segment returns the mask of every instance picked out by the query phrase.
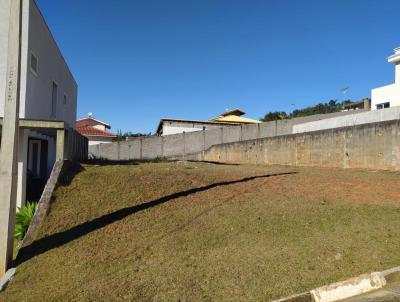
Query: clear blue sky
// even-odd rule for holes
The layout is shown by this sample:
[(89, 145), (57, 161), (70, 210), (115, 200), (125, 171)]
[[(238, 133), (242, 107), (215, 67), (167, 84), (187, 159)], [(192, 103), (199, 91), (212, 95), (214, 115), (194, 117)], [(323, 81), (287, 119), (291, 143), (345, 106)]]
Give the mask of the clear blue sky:
[(153, 132), (162, 117), (193, 119), (208, 119), (229, 108), (239, 107), (246, 111), (249, 117), (259, 118), (269, 111), (281, 110), (290, 111), (290, 104), (295, 103), (298, 108), (333, 99), (341, 99), (340, 88), (350, 86), (348, 97), (355, 100), (370, 96), (370, 89), (391, 83), (394, 79), (394, 67), (385, 61), (395, 47), (400, 46), (399, 18), (400, 0), (264, 0), (260, 1), (218, 0), (144, 0), (140, 1), (126, 0), (68, 0), (64, 1), (36, 0), (39, 5), (79, 85), (78, 116), (85, 116), (90, 110), (97, 118), (110, 122), (114, 131)]

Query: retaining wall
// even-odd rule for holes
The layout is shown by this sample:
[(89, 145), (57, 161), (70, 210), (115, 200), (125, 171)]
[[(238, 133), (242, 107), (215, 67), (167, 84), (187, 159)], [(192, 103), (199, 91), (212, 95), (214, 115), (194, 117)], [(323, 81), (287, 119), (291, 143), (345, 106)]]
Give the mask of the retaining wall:
[(334, 118), (330, 118), (316, 121), (311, 121), (304, 123), (298, 124), (293, 126), (293, 133), (301, 133), (320, 130), (335, 128), (352, 126), (364, 124), (369, 123), (373, 123), (392, 120), (400, 119), (400, 106), (389, 108), (379, 110), (369, 111), (359, 114), (340, 116)]
[(83, 161), (87, 159), (88, 153), (88, 139), (72, 128), (69, 128), (67, 132), (66, 130), (65, 143), (65, 158), (71, 160), (79, 161)]
[(89, 146), (89, 157), (101, 159), (114, 160), (128, 160), (153, 159), (159, 157), (174, 157), (178, 156), (185, 158), (188, 154), (192, 154), (198, 152), (203, 152), (208, 149), (213, 145), (255, 139), (265, 137), (271, 137), (281, 135), (291, 134), (295, 125), (302, 123), (333, 117), (351, 114), (357, 114), (364, 111), (360, 110), (359, 111), (343, 112), (339, 112), (328, 114), (322, 114), (292, 119), (275, 121), (257, 124), (253, 124), (238, 126), (221, 127), (213, 129), (191, 132), (162, 136), (140, 137), (125, 141), (103, 144), (93, 145)]
[(199, 153), (186, 157), (190, 159), (229, 163), (270, 164), (301, 166), (335, 167), (346, 168), (366, 168), (377, 169), (400, 170), (400, 120), (367, 124), (305, 133), (280, 136), (216, 145), (204, 152)]

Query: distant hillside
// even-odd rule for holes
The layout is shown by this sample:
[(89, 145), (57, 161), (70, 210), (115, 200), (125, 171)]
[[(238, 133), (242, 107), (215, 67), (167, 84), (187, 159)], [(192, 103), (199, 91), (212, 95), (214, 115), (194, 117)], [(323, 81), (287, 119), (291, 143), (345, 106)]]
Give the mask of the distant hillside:
[(308, 107), (301, 109), (296, 109), (291, 113), (287, 113), (284, 111), (278, 111), (270, 112), (266, 113), (264, 117), (259, 120), (264, 122), (292, 118), (307, 116), (318, 114), (325, 114), (329, 113), (338, 112), (343, 109), (343, 106), (351, 102), (351, 100), (346, 100), (342, 102), (337, 102), (337, 100), (330, 100), (329, 102), (316, 104), (316, 105)]

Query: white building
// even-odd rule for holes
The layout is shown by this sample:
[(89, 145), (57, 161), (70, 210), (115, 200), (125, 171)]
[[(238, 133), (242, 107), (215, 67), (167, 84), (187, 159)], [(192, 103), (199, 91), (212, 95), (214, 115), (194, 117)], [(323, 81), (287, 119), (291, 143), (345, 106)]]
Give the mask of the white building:
[(221, 128), (221, 126), (238, 126), (248, 124), (262, 123), (257, 120), (244, 117), (245, 111), (238, 109), (232, 109), (234, 110), (229, 110), (222, 113), (218, 116), (212, 119), (205, 121), (193, 120), (175, 119), (165, 118), (161, 119), (157, 128), (156, 133), (161, 136), (168, 135), (176, 134), (186, 132), (190, 132), (213, 129), (214, 128)]
[[(23, 0), (22, 11), (22, 24), (20, 92), (20, 118), (25, 120), (26, 127), (22, 129), (20, 121), (19, 144), (18, 205), (24, 204), (26, 197), (25, 192), (26, 184), (28, 179), (28, 191), (40, 191), (52, 168), (56, 158), (56, 140), (57, 130), (75, 128), (77, 101), (77, 85), (45, 21), (34, 0)], [(0, 0), (0, 123), (4, 113), (8, 43), (10, 4), (12, 0)], [(46, 124), (42, 121), (51, 121)], [(36, 198), (27, 196), (28, 199)], [(60, 154), (64, 155), (64, 149)]]
[(76, 128), (79, 133), (84, 136), (88, 139), (89, 145), (94, 145), (102, 143), (110, 143), (118, 137), (112, 132), (107, 131), (107, 129), (111, 129), (111, 125), (95, 118), (89, 116), (87, 117), (76, 120)]
[(372, 89), (371, 94), (371, 110), (377, 110), (396, 106), (400, 106), (400, 47), (395, 49), (394, 50), (394, 54), (388, 58), (388, 62), (395, 64), (395, 83), (385, 86), (374, 89)]

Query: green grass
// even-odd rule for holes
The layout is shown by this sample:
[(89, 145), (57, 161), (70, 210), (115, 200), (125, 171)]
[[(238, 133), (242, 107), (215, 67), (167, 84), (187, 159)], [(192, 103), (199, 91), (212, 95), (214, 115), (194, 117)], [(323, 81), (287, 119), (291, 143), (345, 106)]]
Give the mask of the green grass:
[[(198, 163), (145, 163), (137, 165), (87, 166), (69, 185), (58, 188), (48, 216), (25, 261), (20, 264), (15, 277), (6, 291), (0, 295), (0, 301), (263, 301), (288, 295), (364, 273), (400, 265), (400, 174), (362, 170), (218, 165)], [(151, 201), (179, 192), (214, 184), (215, 185), (174, 198), (162, 199), (163, 203)], [(249, 176), (277, 175), (239, 181)], [(295, 174), (281, 174), (284, 172), (298, 172)], [(222, 184), (228, 181), (238, 181), (230, 184)]]

